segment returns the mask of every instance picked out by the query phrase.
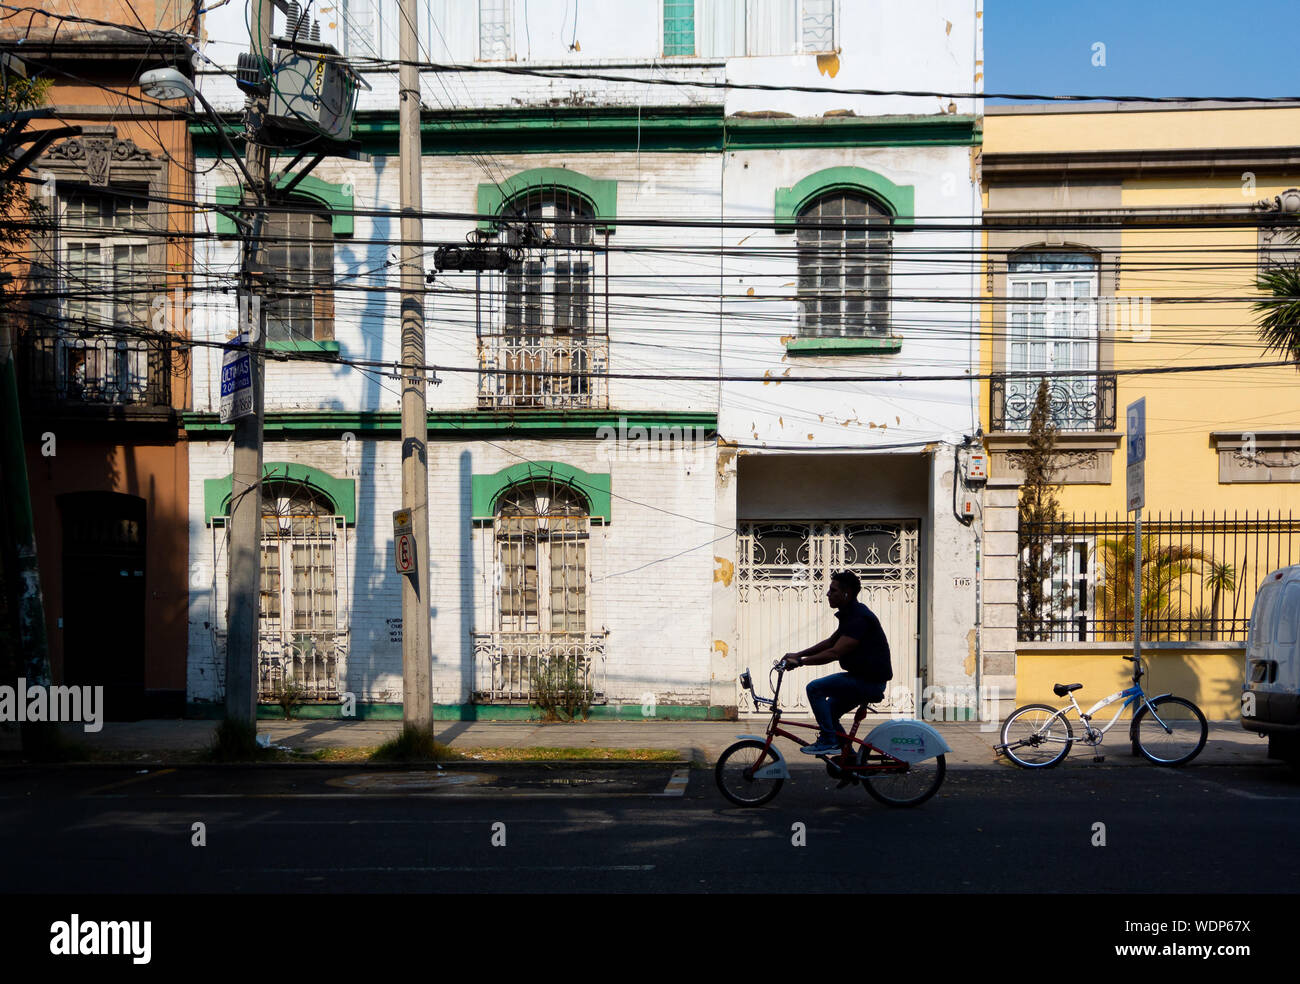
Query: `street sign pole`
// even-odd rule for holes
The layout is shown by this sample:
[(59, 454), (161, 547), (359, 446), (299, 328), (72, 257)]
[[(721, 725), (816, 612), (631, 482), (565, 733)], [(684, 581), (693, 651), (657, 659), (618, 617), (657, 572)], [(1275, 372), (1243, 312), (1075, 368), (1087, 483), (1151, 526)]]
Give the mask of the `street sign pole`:
[(1141, 398), (1128, 406), (1126, 411), (1127, 429), (1127, 508), (1134, 513), (1134, 554), (1133, 615), (1134, 623), (1133, 652), (1135, 659), (1141, 660), (1141, 581), (1142, 559), (1141, 517), (1145, 496), (1145, 398)]

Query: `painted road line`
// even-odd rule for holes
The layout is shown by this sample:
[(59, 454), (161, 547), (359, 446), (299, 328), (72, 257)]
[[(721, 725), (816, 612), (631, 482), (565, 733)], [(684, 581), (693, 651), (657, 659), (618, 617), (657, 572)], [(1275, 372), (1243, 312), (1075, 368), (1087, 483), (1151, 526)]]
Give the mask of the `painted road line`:
[(649, 795), (664, 797), (679, 797), (685, 794), (689, 782), (690, 774), (689, 768), (682, 768), (674, 771), (663, 792)]
[[(361, 873), (491, 873), (528, 871), (537, 872), (609, 872), (614, 871), (645, 872), (655, 870), (655, 865), (512, 866), (390, 866), (279, 868), (258, 869), (268, 874), (302, 874), (321, 872), (330, 874)], [(223, 869), (223, 873), (248, 874), (248, 869)]]
[(175, 768), (165, 768), (154, 772), (149, 772), (146, 774), (133, 776), (130, 778), (101, 786), (80, 795), (87, 796), (95, 795), (104, 790), (112, 789), (139, 782), (176, 772)]

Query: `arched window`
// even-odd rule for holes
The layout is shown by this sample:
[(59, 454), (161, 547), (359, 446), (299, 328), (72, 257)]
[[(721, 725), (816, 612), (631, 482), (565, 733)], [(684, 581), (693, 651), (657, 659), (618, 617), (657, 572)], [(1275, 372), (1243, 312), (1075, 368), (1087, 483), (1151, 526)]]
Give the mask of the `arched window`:
[(801, 334), (813, 336), (860, 336), (889, 333), (891, 213), (873, 198), (858, 190), (836, 189), (813, 199), (799, 214), (796, 225), (798, 252), (798, 296), (805, 310)]
[(293, 197), (284, 209), (269, 212), (264, 227), (265, 252), (271, 278), (266, 296), (267, 342), (325, 340), (334, 339), (333, 252), (334, 238), (330, 214), (316, 202), (300, 197)]
[(259, 696), (264, 700), (274, 700), (287, 681), (296, 685), (311, 699), (336, 698), (339, 690), (336, 574), (337, 532), (341, 522), (330, 499), (312, 486), (298, 481), (272, 481), (263, 485), (259, 638)]
[(586, 632), (589, 523), (589, 508), (584, 498), (569, 485), (555, 480), (544, 479), (520, 483), (506, 490), (500, 497), (495, 522), (499, 630), (506, 632), (581, 633)]
[(585, 334), (591, 325), (591, 301), (593, 289), (594, 210), (588, 201), (563, 187), (542, 187), (529, 190), (509, 202), (502, 211), (503, 221), (507, 222), (506, 243), (524, 248), (522, 260), (509, 266), (506, 277), (505, 331), (532, 336)]

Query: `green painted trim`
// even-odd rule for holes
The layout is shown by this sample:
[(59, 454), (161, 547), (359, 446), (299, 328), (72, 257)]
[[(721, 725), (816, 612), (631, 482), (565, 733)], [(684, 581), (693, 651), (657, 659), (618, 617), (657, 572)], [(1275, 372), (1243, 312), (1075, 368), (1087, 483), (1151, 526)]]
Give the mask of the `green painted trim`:
[(290, 339), (282, 341), (268, 341), (265, 348), (269, 350), (292, 351), (306, 351), (327, 352), (336, 354), (341, 351), (340, 342), (333, 340)]
[[(315, 200), (330, 210), (332, 230), (336, 236), (348, 236), (354, 233), (354, 201), (353, 186), (349, 184), (331, 184), (308, 174), (295, 187), (291, 195), (300, 195)], [(239, 204), (243, 193), (242, 184), (217, 187), (215, 194), (216, 202), (220, 205), (233, 208)], [(228, 215), (218, 214), (216, 232), (220, 235), (236, 235), (235, 222)], [(282, 188), (291, 180), (291, 176), (284, 176), (277, 183), (277, 188)]]
[(592, 474), (564, 463), (544, 460), (516, 464), (489, 475), (473, 474), (472, 479), (472, 519), (490, 521), (495, 517), (496, 504), (500, 496), (510, 487), (520, 482), (536, 478), (554, 478), (572, 486), (588, 500), (590, 518), (601, 519), (607, 526), (611, 521), (611, 476), (607, 473)]
[(892, 352), (901, 350), (903, 340), (901, 336), (875, 337), (826, 337), (806, 336), (790, 339), (786, 344), (786, 351), (792, 355), (815, 355), (854, 354), (866, 352)]
[[(477, 197), (477, 213), (482, 216), (497, 216), (511, 199), (533, 188), (556, 186), (561, 187), (586, 199), (593, 207), (597, 221), (596, 228), (601, 231), (612, 231), (611, 221), (616, 219), (617, 191), (617, 179), (594, 179), (568, 168), (542, 167), (519, 172), (499, 183), (479, 183)], [(498, 224), (488, 219), (480, 219), (478, 229), (495, 231)]]
[[(707, 412), (650, 413), (571, 410), (512, 413), (503, 411), (483, 412), (431, 412), (428, 416), (428, 429), (435, 437), (453, 437), (459, 434), (475, 437), (541, 433), (553, 437), (605, 439), (602, 430), (617, 432), (621, 426), (652, 428), (700, 428), (713, 437), (717, 431), (717, 413)], [(401, 429), (400, 413), (394, 412), (303, 411), (278, 411), (265, 414), (264, 434), (302, 437), (321, 435), (333, 437), (346, 432), (384, 437), (399, 438)], [(182, 414), (183, 425), (191, 439), (228, 439), (234, 425), (221, 423), (217, 414), (189, 411)]]
[[(263, 471), (264, 480), (293, 480), (305, 482), (331, 498), (336, 513), (343, 516), (347, 525), (356, 525), (356, 481), (352, 479), (339, 479), (319, 469), (295, 463), (281, 462), (264, 462)], [(228, 475), (221, 479), (204, 479), (205, 523), (210, 526), (214, 516), (227, 515), (232, 494), (232, 477)]]
[[(585, 153), (632, 151), (702, 153), (764, 149), (938, 146), (979, 146), (983, 140), (978, 117), (958, 115), (758, 119), (725, 115), (721, 105), (650, 109), (563, 107), (424, 113), (421, 122), (421, 145), (424, 156), (509, 153), (528, 154)], [(353, 135), (373, 156), (397, 155), (400, 133), (396, 113), (366, 113), (355, 121)], [(214, 127), (202, 124), (190, 125), (198, 157), (215, 158), (219, 148)]]
[[(640, 703), (614, 703), (592, 706), (590, 720), (664, 720), (669, 721), (736, 720), (736, 708), (720, 706), (656, 704), (653, 718), (645, 717)], [(543, 720), (539, 708), (527, 705), (463, 704), (433, 704), (431, 717), (437, 721), (497, 721), (534, 722)], [(353, 715), (345, 720), (399, 721), (403, 719), (403, 705), (399, 703), (370, 703), (356, 702)], [(341, 703), (301, 704), (293, 712), (293, 719), (312, 720), (344, 720)], [(217, 702), (186, 701), (185, 718), (192, 720), (222, 720), (225, 716), (224, 704)], [(283, 712), (277, 704), (258, 704), (257, 715), (258, 720), (283, 720)]]
[(897, 185), (884, 176), (865, 168), (850, 166), (839, 166), (824, 169), (807, 176), (791, 187), (776, 188), (774, 209), (777, 232), (794, 232), (798, 216), (815, 197), (832, 190), (851, 190), (867, 192), (882, 202), (892, 213), (895, 227), (910, 227), (913, 223), (915, 185)]

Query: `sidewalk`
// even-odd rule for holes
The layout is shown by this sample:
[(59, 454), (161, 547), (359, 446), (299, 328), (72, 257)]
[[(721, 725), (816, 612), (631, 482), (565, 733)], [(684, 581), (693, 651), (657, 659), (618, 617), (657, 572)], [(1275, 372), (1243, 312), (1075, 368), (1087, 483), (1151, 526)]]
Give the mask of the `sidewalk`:
[[(762, 719), (725, 722), (679, 722), (647, 721), (556, 724), (476, 722), (434, 722), (438, 740), (461, 752), (486, 747), (597, 747), (677, 749), (684, 760), (710, 765), (741, 734), (760, 734), (766, 722)], [(79, 725), (65, 726), (67, 737), (95, 749), (157, 752), (157, 761), (166, 761), (169, 752), (203, 748), (210, 744), (217, 722), (200, 720), (157, 720), (137, 722), (107, 722), (99, 733), (83, 733)], [(258, 722), (259, 734), (267, 735), (272, 743), (302, 749), (376, 746), (400, 733), (401, 721), (263, 721)], [(1211, 722), (1207, 745), (1192, 765), (1274, 765), (1266, 756), (1268, 741), (1242, 729), (1236, 722)], [(935, 726), (954, 751), (946, 757), (949, 768), (1015, 767), (992, 751), (998, 740), (997, 725), (937, 722)], [(1101, 746), (1106, 765), (1147, 765), (1145, 759), (1130, 755), (1125, 733), (1118, 728)], [(1076, 743), (1065, 765), (1092, 765), (1093, 749)], [(16, 747), (17, 733), (0, 731), (0, 750)], [(792, 743), (781, 740), (782, 751), (793, 761), (802, 760)]]

